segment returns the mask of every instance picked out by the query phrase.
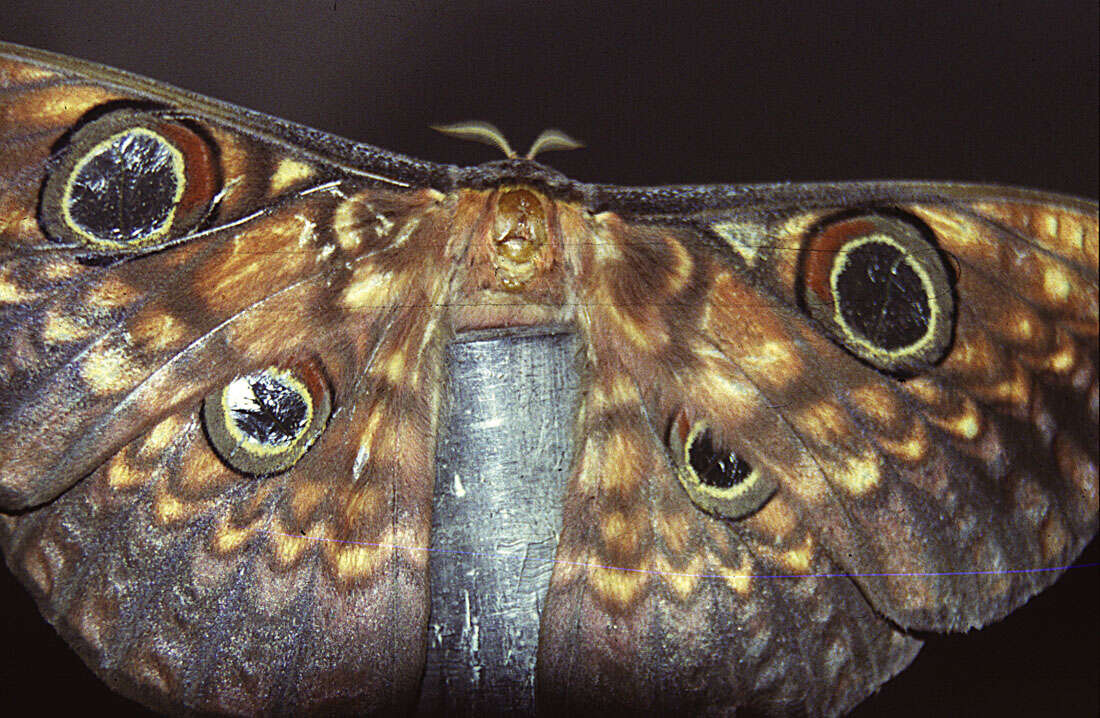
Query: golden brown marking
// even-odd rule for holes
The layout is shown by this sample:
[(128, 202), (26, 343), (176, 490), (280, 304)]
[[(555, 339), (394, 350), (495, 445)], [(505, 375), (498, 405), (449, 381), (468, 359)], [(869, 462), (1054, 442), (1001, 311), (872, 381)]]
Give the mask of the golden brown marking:
[(993, 397), (997, 400), (1005, 402), (1017, 407), (1026, 407), (1030, 401), (1032, 381), (1030, 373), (1018, 363), (1014, 361), (1011, 363), (1012, 375), (992, 387), (988, 395)]
[(168, 448), (169, 444), (180, 434), (185, 420), (177, 416), (169, 416), (157, 424), (147, 435), (139, 451), (140, 456), (152, 458), (157, 457)]
[(54, 344), (84, 339), (92, 334), (93, 328), (88, 326), (82, 317), (59, 313), (52, 311), (46, 315), (41, 337), (45, 342)]
[(307, 550), (328, 538), (323, 526), (319, 524), (313, 524), (302, 536), (292, 536), (278, 521), (274, 521), (269, 537), (271, 550), (277, 566), (284, 569), (294, 565)]
[(410, 366), (406, 359), (403, 349), (399, 347), (395, 347), (386, 354), (381, 355), (378, 360), (379, 374), (395, 386), (402, 386), (408, 384)]
[(660, 535), (670, 553), (677, 556), (682, 555), (688, 550), (689, 533), (691, 524), (688, 513), (684, 511), (667, 511), (656, 513), (653, 520), (657, 531)]
[(915, 377), (902, 384), (901, 388), (920, 401), (927, 406), (932, 407), (938, 406), (944, 404), (946, 400), (946, 392), (932, 379), (928, 377)]
[(967, 397), (963, 397), (959, 400), (962, 405), (961, 411), (956, 414), (944, 417), (934, 414), (929, 415), (929, 420), (936, 425), (963, 439), (970, 441), (976, 438), (981, 432), (983, 423), (981, 413), (974, 401)]
[(1078, 364), (1077, 349), (1076, 343), (1070, 335), (1063, 331), (1058, 331), (1057, 336), (1058, 348), (1046, 358), (1044, 366), (1047, 370), (1060, 374), (1066, 374), (1072, 371)]
[(386, 508), (390, 493), (384, 482), (374, 481), (355, 487), (342, 501), (343, 526), (369, 525), (370, 520), (376, 520)]
[(14, 89), (22, 85), (38, 84), (58, 79), (59, 75), (54, 71), (28, 64), (15, 64), (5, 63), (3, 71), (5, 85)]
[(616, 557), (631, 556), (635, 555), (641, 543), (640, 529), (636, 523), (638, 517), (625, 514), (620, 511), (614, 511), (602, 518), (600, 529), (603, 542), (609, 554)]
[(1045, 562), (1050, 563), (1061, 558), (1069, 539), (1066, 529), (1063, 523), (1057, 516), (1049, 515), (1041, 528), (1041, 548)]
[(783, 540), (796, 530), (801, 524), (801, 520), (793, 506), (780, 495), (776, 495), (755, 514), (747, 520), (754, 527), (779, 540)]
[(591, 248), (593, 262), (598, 266), (605, 265), (610, 265), (623, 261), (623, 256), (615, 234), (623, 232), (622, 221), (615, 213), (605, 212), (593, 216), (596, 230), (589, 247)]
[(114, 490), (126, 490), (144, 483), (148, 476), (148, 472), (136, 470), (129, 464), (127, 452), (119, 452), (108, 463), (106, 469), (106, 480), (108, 487)]
[(160, 493), (154, 500), (153, 512), (156, 519), (161, 525), (168, 525), (187, 518), (189, 514), (184, 504), (173, 496), (167, 493)]
[(641, 566), (633, 567), (605, 567), (593, 561), (589, 571), (589, 583), (602, 601), (611, 606), (612, 611), (621, 612), (629, 608), (647, 585), (649, 576), (641, 570)]
[(13, 279), (14, 270), (10, 268), (0, 268), (0, 303), (9, 304), (23, 304), (35, 298), (35, 294), (27, 291), (18, 286)]
[(1006, 371), (1001, 354), (984, 332), (975, 332), (960, 338), (957, 342), (956, 348), (949, 356), (944, 365), (972, 375), (986, 376), (990, 374), (1003, 375)]
[(109, 395), (129, 388), (146, 373), (142, 367), (134, 362), (125, 348), (119, 345), (100, 346), (85, 356), (80, 367), (80, 376), (92, 392), (101, 395)]
[(107, 275), (102, 278), (89, 290), (84, 299), (85, 304), (108, 310), (118, 309), (127, 306), (139, 295), (138, 291), (127, 285), (115, 276)]
[(247, 146), (243, 145), (240, 138), (234, 132), (225, 130), (217, 126), (209, 125), (205, 128), (211, 133), (214, 146), (218, 147), (220, 164), (224, 178), (222, 194), (222, 203), (231, 206), (244, 197), (240, 197), (246, 190), (249, 184), (249, 152)]
[(270, 196), (278, 195), (294, 185), (309, 179), (315, 175), (316, 171), (313, 166), (291, 158), (283, 158), (271, 176), (270, 185)]
[(51, 282), (58, 283), (72, 278), (78, 275), (83, 269), (80, 265), (73, 262), (62, 260), (52, 261), (45, 266), (41, 268), (42, 277)]
[[(298, 251), (296, 245), (300, 227), (287, 216), (262, 222), (235, 236), (227, 248), (213, 256), (195, 273), (192, 283), (198, 295), (206, 298), (209, 305), (220, 308), (224, 304), (226, 296), (247, 297), (255, 294), (258, 287), (273, 287), (283, 278), (298, 276), (311, 257), (309, 253)], [(271, 262), (273, 254), (278, 256), (278, 263)]]
[(658, 555), (656, 559), (656, 568), (665, 584), (675, 593), (680, 602), (684, 602), (691, 596), (699, 582), (700, 578), (706, 567), (701, 554), (694, 554), (686, 566), (679, 568), (672, 565), (664, 555)]
[(379, 433), (379, 429), (385, 417), (385, 411), (383, 407), (376, 403), (369, 410), (368, 417), (359, 438), (359, 446), (353, 468), (352, 479), (359, 480), (362, 476), (362, 472), (371, 463), (371, 448), (374, 444)]
[(353, 197), (340, 203), (334, 212), (333, 227), (336, 233), (338, 242), (345, 251), (352, 252), (358, 248), (362, 240), (361, 229), (361, 223), (356, 209), (365, 204), (357, 197)]
[(1005, 324), (1012, 339), (1018, 343), (1027, 344), (1033, 340), (1040, 329), (1040, 325), (1036, 316), (1031, 311), (1020, 308), (1016, 312), (1010, 321)]
[(17, 127), (70, 127), (90, 108), (118, 98), (118, 95), (97, 87), (64, 84), (41, 88), (15, 102), (13, 98), (7, 98), (3, 110), (6, 117), (6, 124)]
[(825, 399), (808, 405), (798, 411), (797, 424), (804, 428), (804, 432), (819, 438), (823, 442), (827, 443), (850, 435), (852, 428), (850, 421), (842, 409), (833, 403), (831, 399)]
[(923, 424), (918, 421), (913, 421), (909, 426), (906, 436), (897, 440), (884, 436), (878, 436), (878, 443), (883, 449), (899, 459), (912, 463), (922, 462), (927, 456), (930, 447), (930, 443), (928, 435)]
[(396, 299), (395, 290), (405, 283), (388, 271), (378, 269), (373, 262), (367, 261), (357, 266), (352, 278), (343, 293), (342, 303), (350, 309), (380, 309), (390, 305)]
[(663, 239), (673, 258), (666, 275), (668, 283), (666, 290), (670, 295), (677, 294), (683, 291), (691, 280), (694, 269), (694, 262), (691, 255), (680, 241), (672, 235), (664, 235)]
[(753, 565), (750, 557), (744, 553), (741, 557), (741, 562), (738, 568), (732, 568), (723, 563), (711, 553), (711, 565), (717, 564), (717, 573), (723, 577), (729, 587), (741, 595), (746, 597), (752, 593)]
[(1063, 268), (1053, 263), (1044, 267), (1042, 278), (1042, 286), (1048, 298), (1055, 304), (1061, 304), (1069, 299), (1073, 290), (1073, 283)]
[(385, 530), (376, 540), (355, 544), (346, 543), (326, 542), (325, 550), (330, 559), (330, 564), (341, 581), (354, 582), (370, 577), (385, 562), (393, 555), (396, 545), (394, 532), (392, 526), (387, 526)]
[(228, 523), (224, 523), (217, 527), (211, 544), (214, 551), (217, 555), (225, 556), (235, 553), (255, 532), (253, 525), (238, 527), (232, 526)]
[(814, 543), (811, 534), (806, 534), (804, 539), (800, 545), (779, 554), (778, 559), (787, 569), (793, 572), (803, 574), (809, 574), (815, 551)]
[(152, 353), (160, 353), (178, 344), (183, 340), (186, 328), (185, 324), (172, 315), (158, 307), (150, 305), (142, 309), (129, 324), (129, 332), (133, 345), (142, 351)]
[(828, 476), (832, 483), (841, 487), (854, 496), (860, 496), (880, 485), (881, 481), (881, 463), (879, 457), (869, 448), (862, 451), (848, 453), (841, 458), (837, 471), (831, 472)]
[(976, 251), (983, 252), (991, 261), (995, 254), (995, 249), (987, 239), (986, 233), (982, 232), (976, 224), (961, 217), (953, 212), (936, 208), (909, 206), (910, 211), (925, 221), (941, 241), (945, 243), (949, 242), (953, 245), (961, 245), (960, 248), (972, 252)]
[(302, 479), (294, 484), (290, 504), (290, 514), (296, 522), (301, 523), (315, 511), (327, 494), (328, 488), (324, 481)]
[(886, 427), (895, 423), (903, 415), (903, 410), (897, 396), (884, 386), (877, 384), (870, 384), (859, 387), (849, 392), (849, 396), (854, 405), (865, 415), (881, 426)]
[(730, 364), (727, 358), (711, 345), (699, 342), (692, 345), (694, 356), (702, 360), (702, 364), (694, 373), (693, 384), (698, 387), (698, 393), (703, 396), (712, 397), (714, 404), (724, 406), (724, 412), (727, 416), (740, 418), (747, 415), (760, 405), (761, 398), (759, 392), (751, 383), (741, 377), (737, 369)]
[(769, 339), (758, 342), (751, 347), (747, 347), (744, 357), (745, 361), (752, 364), (756, 370), (762, 373), (761, 378), (767, 381), (769, 385), (777, 389), (783, 389), (790, 386), (804, 375), (806, 368), (802, 360), (791, 348), (789, 342), (784, 339)]
[(636, 436), (627, 434), (622, 431), (614, 431), (607, 440), (605, 451), (605, 459), (601, 468), (601, 484), (605, 490), (615, 489), (625, 492), (633, 491), (647, 472), (643, 470), (647, 465), (644, 444), (641, 445)]

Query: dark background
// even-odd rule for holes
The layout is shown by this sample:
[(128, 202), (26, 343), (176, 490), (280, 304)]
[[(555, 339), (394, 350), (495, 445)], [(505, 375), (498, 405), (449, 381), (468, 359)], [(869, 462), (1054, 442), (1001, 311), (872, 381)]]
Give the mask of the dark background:
[[(497, 1), (438, 5), (382, 2), (8, 2), (0, 0), (0, 39), (90, 59), (341, 135), (422, 158), (466, 164), (497, 158), (494, 150), (437, 135), (429, 124), (480, 118), (500, 125), (520, 153), (543, 127), (560, 127), (588, 144), (586, 149), (541, 158), (579, 180), (639, 184), (910, 178), (970, 180), (1014, 184), (1097, 198), (1098, 8), (1095, 2), (884, 3), (876, 2), (697, 4)], [(931, 640), (911, 668), (858, 709), (857, 715), (1000, 714), (1098, 715), (1100, 569), (1096, 541), (1076, 569), (1007, 620), (974, 634)], [(0, 571), (0, 677), (6, 709), (23, 705), (41, 711), (112, 706), (123, 715), (140, 710), (103, 687), (39, 617), (33, 603), (6, 571)]]

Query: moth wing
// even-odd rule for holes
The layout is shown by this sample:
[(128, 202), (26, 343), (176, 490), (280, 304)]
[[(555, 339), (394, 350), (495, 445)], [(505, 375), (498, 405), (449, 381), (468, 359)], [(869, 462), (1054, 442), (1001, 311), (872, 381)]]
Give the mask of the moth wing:
[[(607, 212), (562, 225), (577, 236), (582, 335), (588, 337), (590, 385), (580, 426), (594, 448), (581, 452), (565, 511), (594, 516), (582, 538), (564, 532), (542, 636), (563, 648), (587, 624), (600, 639), (564, 658), (548, 646), (540, 656), (540, 677), (594, 691), (626, 691), (639, 705), (652, 698), (633, 691), (657, 675), (658, 650), (631, 652), (631, 640), (673, 634), (661, 647), (736, 691), (729, 704), (815, 706), (829, 713), (861, 698), (910, 660), (916, 648), (892, 629), (963, 630), (998, 619), (1050, 584), (1095, 534), (1097, 526), (1097, 225), (1095, 204), (1038, 193), (956, 185), (878, 184), (605, 191), (596, 203)], [(803, 248), (810, 237), (832, 218), (883, 211), (929, 229), (951, 272), (957, 305), (951, 341), (943, 356), (913, 376), (884, 372), (856, 356), (830, 328), (810, 315), (798, 297)], [(775, 483), (776, 492), (755, 514), (725, 519), (690, 503), (678, 482), (670, 432), (679, 412), (708, 421), (718, 439)], [(763, 687), (772, 664), (750, 663), (776, 632), (787, 641), (785, 671), (807, 656), (831, 656), (860, 678), (826, 701), (813, 679), (792, 682), (801, 697), (774, 698)], [(866, 648), (857, 651), (827, 624), (837, 616), (853, 620)], [(697, 564), (668, 559), (676, 541), (691, 541)], [(680, 693), (708, 703), (703, 680), (679, 684)], [(767, 641), (744, 621), (769, 611)], [(684, 611), (682, 635), (661, 618), (672, 610)], [(731, 579), (740, 569), (753, 589), (740, 597)], [(787, 591), (803, 602), (770, 598)]]
[(772, 713), (835, 714), (849, 709), (910, 663), (921, 645), (876, 614), (813, 535), (813, 527), (799, 519), (796, 507), (779, 495), (758, 513), (733, 526), (696, 508), (675, 477), (661, 436), (655, 433), (642, 388), (617, 358), (597, 352), (584, 389), (578, 431), (577, 461), (566, 491), (561, 538), (541, 624), (536, 685), (542, 710), (618, 711), (630, 708), (660, 713), (678, 710), (689, 714), (746, 708)]
[[(0, 51), (0, 326), (6, 337), (0, 356), (0, 505), (0, 541), (10, 568), (30, 589), (43, 613), (98, 674), (122, 693), (153, 706), (174, 711), (385, 710), (413, 699), (422, 669), (428, 606), (426, 569), (435, 431), (443, 340), (441, 313), (453, 216), (444, 196), (420, 181), (434, 169), (103, 68), (6, 45)], [(73, 164), (64, 148), (101, 152), (82, 139), (91, 128), (124, 129), (138, 116), (145, 137), (189, 132), (209, 147), (218, 169), (207, 215), (200, 223), (148, 245), (103, 249), (90, 219), (87, 241), (51, 235), (44, 227), (77, 201), (67, 188), (52, 204), (41, 199), (52, 172)], [(217, 455), (202, 416), (203, 400), (236, 378), (297, 362), (315, 367), (332, 412), (312, 447), (283, 473), (248, 475)], [(202, 179), (187, 164), (187, 187)]]

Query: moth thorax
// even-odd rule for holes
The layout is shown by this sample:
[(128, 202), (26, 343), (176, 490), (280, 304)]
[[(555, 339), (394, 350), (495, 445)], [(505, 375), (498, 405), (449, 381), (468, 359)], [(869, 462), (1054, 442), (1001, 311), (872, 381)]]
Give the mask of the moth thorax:
[(492, 238), (492, 253), (494, 269), (503, 288), (509, 291), (521, 291), (541, 271), (545, 270), (550, 264), (548, 237), (548, 223), (545, 209), (539, 195), (527, 189), (506, 189), (499, 192), (494, 218)]

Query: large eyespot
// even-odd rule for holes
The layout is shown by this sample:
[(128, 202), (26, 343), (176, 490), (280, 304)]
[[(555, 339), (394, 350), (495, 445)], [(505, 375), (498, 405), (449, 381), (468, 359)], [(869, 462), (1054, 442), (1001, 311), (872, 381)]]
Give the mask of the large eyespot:
[(801, 252), (801, 299), (810, 315), (827, 326), (846, 349), (881, 370), (902, 374), (919, 372), (938, 362), (946, 353), (952, 339), (955, 312), (952, 282), (939, 250), (917, 224), (895, 216), (868, 214), (844, 217), (827, 223), (810, 235)]
[(682, 410), (673, 421), (670, 431), (669, 444), (678, 478), (693, 502), (707, 512), (730, 519), (740, 519), (760, 509), (776, 491), (777, 485), (748, 460), (737, 452), (716, 444), (711, 430), (701, 421), (691, 422)]
[(331, 411), (330, 389), (319, 369), (311, 363), (301, 363), (288, 367), (274, 366), (249, 375), (238, 377), (205, 398), (202, 413), (206, 433), (214, 450), (222, 460), (232, 468), (243, 473), (257, 476), (275, 474), (286, 470), (298, 462), (324, 429)]
[(39, 214), (45, 233), (57, 241), (109, 252), (130, 252), (154, 248), (186, 234), (208, 214), (220, 181), (213, 149), (196, 131), (173, 119), (135, 110), (116, 110), (79, 127), (68, 139), (55, 169), (48, 175), (43, 189)]

